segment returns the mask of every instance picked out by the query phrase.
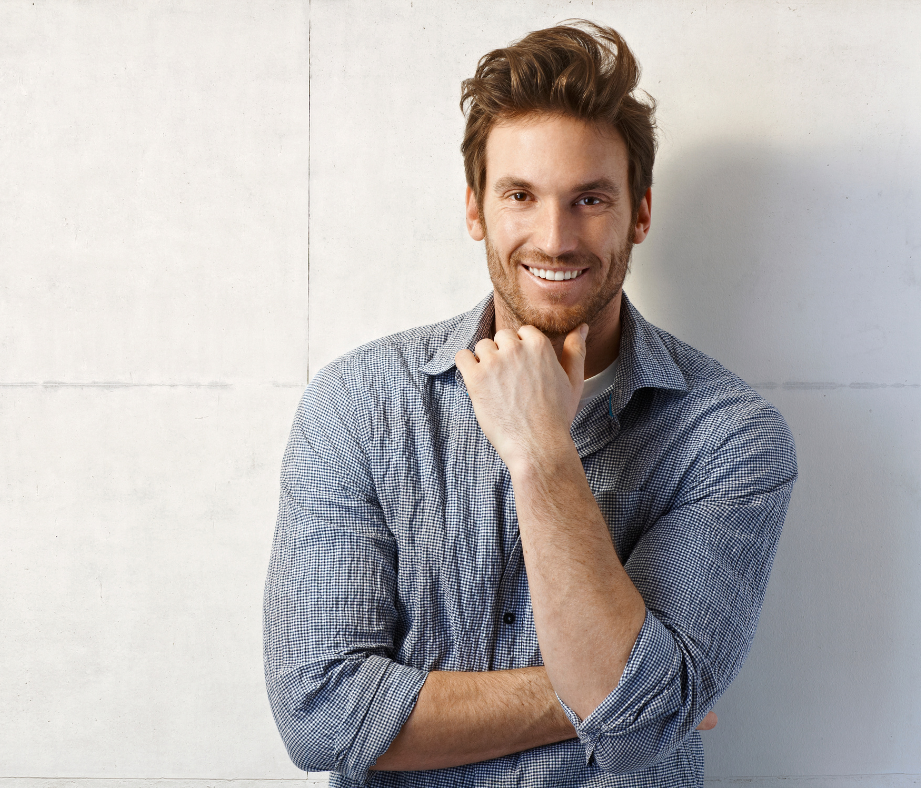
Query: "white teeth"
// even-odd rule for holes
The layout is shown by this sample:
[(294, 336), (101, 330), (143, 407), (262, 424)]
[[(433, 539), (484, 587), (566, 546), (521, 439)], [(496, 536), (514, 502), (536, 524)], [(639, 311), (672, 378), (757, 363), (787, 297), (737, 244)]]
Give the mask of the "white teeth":
[(575, 271), (547, 270), (528, 267), (528, 270), (537, 277), (551, 281), (563, 281), (577, 278), (584, 271)]

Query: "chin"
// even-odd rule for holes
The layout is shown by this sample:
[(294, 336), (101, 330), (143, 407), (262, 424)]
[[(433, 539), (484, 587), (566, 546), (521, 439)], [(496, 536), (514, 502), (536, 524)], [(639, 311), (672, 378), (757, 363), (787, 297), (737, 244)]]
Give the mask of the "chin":
[(564, 337), (583, 323), (588, 323), (589, 319), (580, 308), (558, 312), (551, 312), (535, 310), (528, 323), (534, 326), (551, 339)]
[(496, 308), (501, 312), (504, 322), (514, 326), (532, 325), (551, 339), (564, 337), (583, 323), (589, 323), (596, 315), (587, 313), (585, 306), (581, 304), (566, 308), (542, 307), (533, 306), (520, 299), (511, 299), (505, 294), (497, 290)]

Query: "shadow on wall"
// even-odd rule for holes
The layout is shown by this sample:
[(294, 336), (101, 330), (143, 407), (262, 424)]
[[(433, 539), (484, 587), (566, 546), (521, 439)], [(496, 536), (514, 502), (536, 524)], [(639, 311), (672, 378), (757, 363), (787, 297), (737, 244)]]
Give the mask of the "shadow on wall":
[(638, 249), (632, 290), (641, 289), (643, 305), (651, 319), (696, 346), (711, 353), (753, 383), (921, 383), (921, 348), (908, 340), (912, 331), (921, 333), (921, 200), (911, 186), (921, 178), (921, 162), (880, 162), (858, 150), (816, 153), (723, 146), (692, 149), (678, 161), (665, 161), (658, 172), (653, 202), (654, 222), (649, 241)]
[(921, 772), (920, 736), (921, 670), (915, 657), (921, 641), (914, 622), (921, 602), (921, 534), (921, 366), (916, 338), (921, 335), (921, 228), (917, 200), (907, 185), (911, 168), (887, 170), (856, 150), (821, 155), (713, 145), (662, 164), (654, 194), (653, 235), (638, 251), (627, 289), (648, 319), (718, 359), (757, 388), (783, 412), (797, 439), (800, 472), (754, 648), (745, 668), (717, 708), (722, 724), (706, 738), (708, 776)]

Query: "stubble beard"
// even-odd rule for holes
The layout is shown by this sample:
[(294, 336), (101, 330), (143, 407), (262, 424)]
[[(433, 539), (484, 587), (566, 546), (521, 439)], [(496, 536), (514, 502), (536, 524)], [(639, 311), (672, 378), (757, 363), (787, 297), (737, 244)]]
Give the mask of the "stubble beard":
[[(494, 288), (503, 304), (496, 304), (497, 310), (504, 307), (505, 316), (515, 324), (516, 329), (522, 325), (533, 325), (552, 340), (563, 337), (583, 323), (590, 325), (602, 311), (620, 292), (629, 267), (633, 244), (629, 236), (621, 249), (612, 253), (605, 279), (582, 302), (563, 309), (544, 310), (529, 303), (521, 291), (518, 280), (519, 266), (526, 265), (541, 269), (557, 267), (561, 264), (568, 268), (601, 268), (601, 262), (596, 255), (576, 254), (550, 257), (535, 251), (525, 252), (516, 251), (511, 255), (508, 265), (503, 264), (498, 252), (486, 234), (485, 241), (488, 269)], [(551, 295), (551, 299), (559, 303), (563, 297)]]

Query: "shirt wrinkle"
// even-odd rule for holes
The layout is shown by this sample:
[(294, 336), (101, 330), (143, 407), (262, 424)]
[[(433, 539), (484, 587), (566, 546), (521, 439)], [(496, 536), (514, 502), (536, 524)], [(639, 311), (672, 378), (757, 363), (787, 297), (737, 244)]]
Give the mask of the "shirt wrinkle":
[(735, 676), (751, 645), (797, 467), (792, 438), (780, 415), (747, 385), (713, 360), (646, 322), (624, 294), (621, 307), (621, 362), (610, 386), (578, 412), (570, 433), (623, 565), (646, 602), (647, 616), (617, 687), (582, 721), (561, 702), (579, 738), (475, 764), (433, 771), (399, 772), (368, 771), (401, 730), (430, 670), (501, 670), (541, 665), (511, 483), (506, 467), (480, 429), (454, 356), (490, 334), (495, 320), (492, 295), (461, 316), (365, 344), (317, 373), (301, 400), (283, 462), (279, 511), (265, 593), (265, 672), (273, 713), (292, 760), (302, 769), (332, 771), (331, 788), (447, 788), (451, 786), (571, 786), (575, 788), (673, 788), (703, 785), (703, 750), (697, 725)]

